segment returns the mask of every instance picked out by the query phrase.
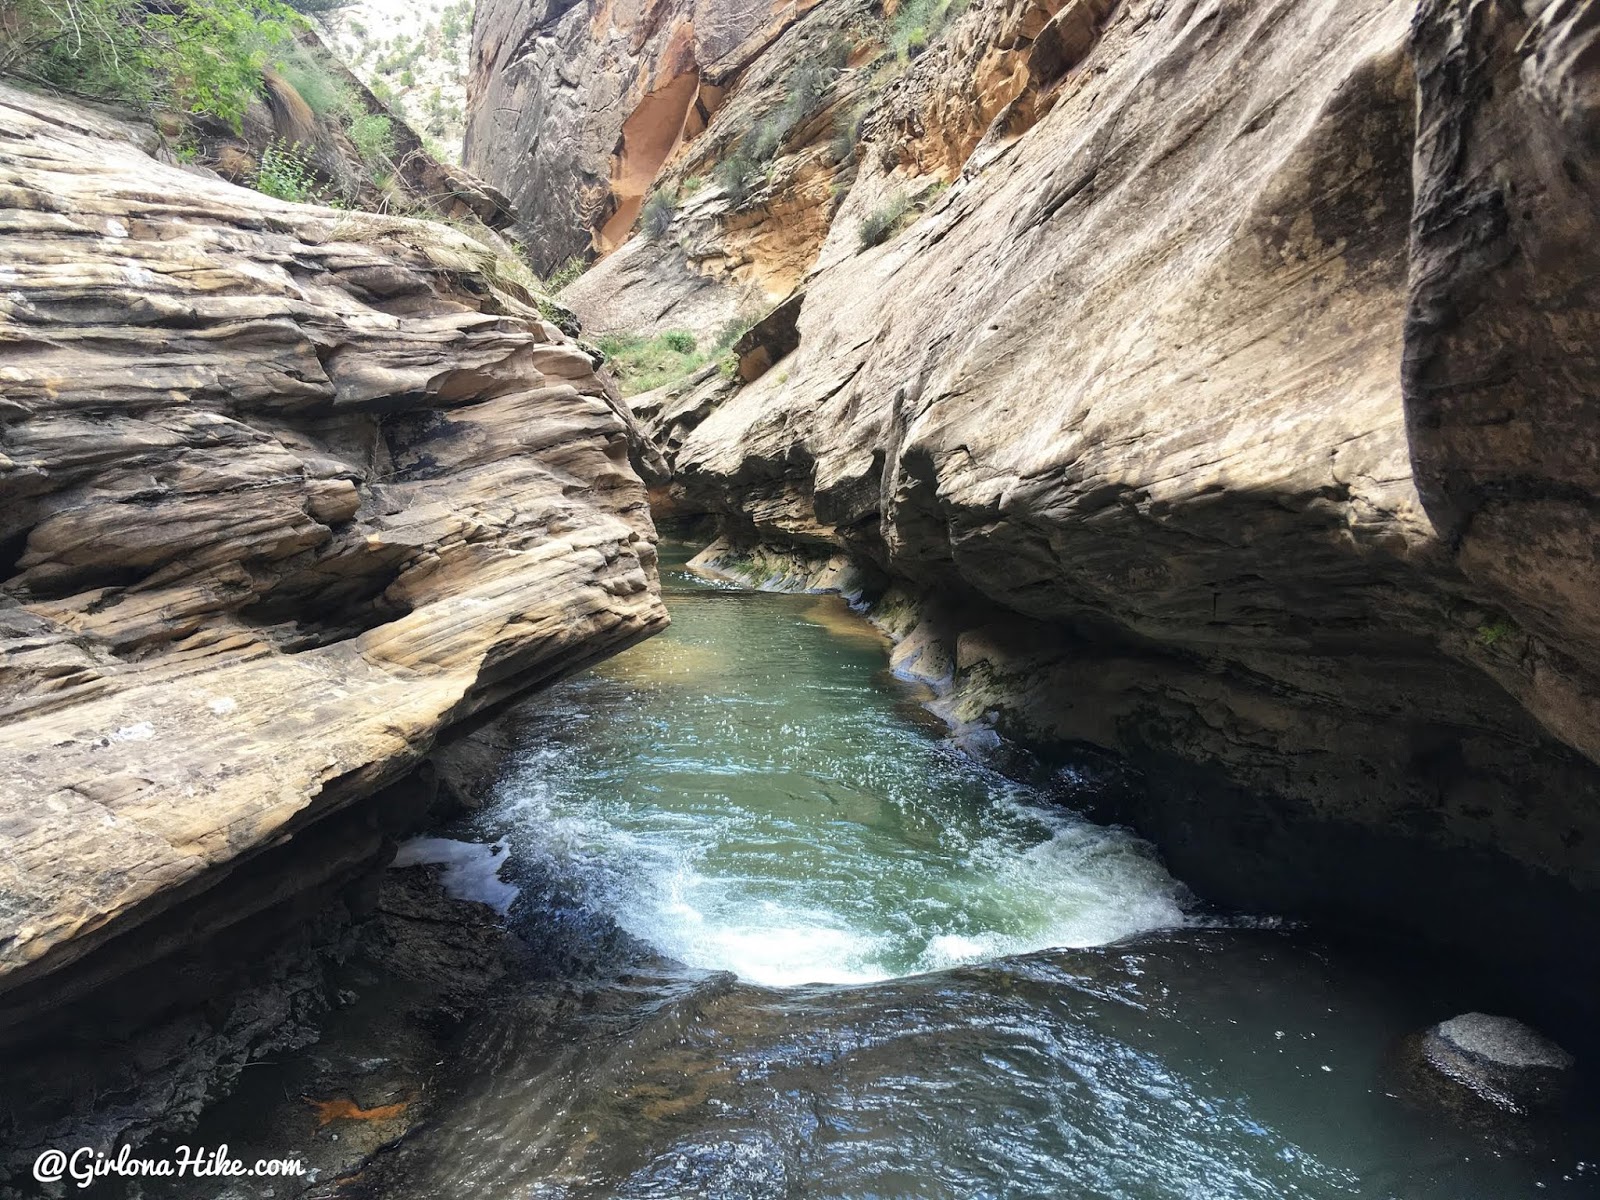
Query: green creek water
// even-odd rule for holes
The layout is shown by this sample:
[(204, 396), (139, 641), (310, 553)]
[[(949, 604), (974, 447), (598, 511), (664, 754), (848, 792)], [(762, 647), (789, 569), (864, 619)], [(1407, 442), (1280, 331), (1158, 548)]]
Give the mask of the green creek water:
[(836, 598), (759, 593), (696, 581), (669, 546), (663, 570), (673, 629), (523, 707), (515, 725), (519, 746), (491, 804), (454, 837), (498, 844), (495, 856), (460, 847), (454, 882), (499, 903), (545, 969), (469, 1025), (439, 1079), (436, 1115), (379, 1164), (372, 1180), (393, 1197), (1193, 1197), (1392, 1197), (1398, 1200), (1600, 1196), (1600, 1152), (1570, 1126), (1472, 1124), (1415, 1098), (1405, 1036), (1460, 1009), (1424, 981), (1362, 968), (1284, 928), (1198, 917), (1148, 848), (1128, 834), (1094, 825), (953, 751), (886, 672), (885, 644)]

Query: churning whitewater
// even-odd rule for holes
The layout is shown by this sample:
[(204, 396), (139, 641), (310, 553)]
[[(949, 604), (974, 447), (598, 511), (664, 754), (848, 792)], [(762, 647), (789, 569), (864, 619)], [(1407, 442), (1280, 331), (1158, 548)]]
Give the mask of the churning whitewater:
[(500, 908), (527, 954), (526, 975), (464, 1028), (439, 1070), (437, 1115), (371, 1170), (374, 1195), (426, 1200), (490, 1193), (558, 1200), (678, 1200), (686, 1196), (859, 1200), (860, 1196), (993, 1197), (1488, 1200), (1537, 1195), (1593, 1200), (1586, 1130), (1553, 1129), (1548, 1140), (1491, 1160), (1412, 1100), (1403, 1039), (1440, 1005), (1425, 976), (1396, 984), (1269, 924), (1186, 920), (1184, 890), (1135, 836), (1094, 825), (953, 749), (886, 667), (885, 641), (836, 598), (756, 593), (690, 577), (677, 551), (662, 570), (675, 625), (666, 633), (514, 709), (495, 733), (494, 751), (512, 756), (483, 810), (445, 839), (412, 842), (402, 861), (441, 863), (446, 887)]
[(903, 687), (886, 675), (883, 642), (837, 598), (740, 593), (695, 579), (674, 562), (664, 569), (675, 623), (669, 632), (560, 688), (538, 706), (547, 718), (499, 787), (485, 824), (515, 847), (507, 873), (521, 871), (571, 893), (573, 903), (610, 916), (624, 931), (688, 966), (732, 971), (745, 981), (772, 986), (880, 980), (1045, 948), (1092, 946), (1183, 922), (1182, 890), (1139, 839), (1045, 805), (1035, 790), (986, 769), (930, 733)]

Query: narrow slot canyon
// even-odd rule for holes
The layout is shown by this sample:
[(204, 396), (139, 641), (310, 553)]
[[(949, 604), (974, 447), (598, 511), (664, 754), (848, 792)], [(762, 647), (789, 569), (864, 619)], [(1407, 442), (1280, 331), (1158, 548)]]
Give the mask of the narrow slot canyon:
[(1599, 7), (1464, 0), (811, 0), (796, 4), (495, 0), (176, 0), (170, 13), (127, 0), (17, 1), (0, 45), (0, 1200), (445, 1200), (473, 1194), (564, 1199), (1600, 1200), (1600, 538)]

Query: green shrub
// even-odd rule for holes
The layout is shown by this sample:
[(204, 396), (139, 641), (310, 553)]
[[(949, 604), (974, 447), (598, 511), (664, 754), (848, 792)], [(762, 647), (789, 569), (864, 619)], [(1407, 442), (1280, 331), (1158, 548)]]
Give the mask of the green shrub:
[(965, 10), (968, 0), (904, 0), (891, 22), (888, 41), (902, 61), (907, 61), (921, 53), (944, 29), (951, 21)]
[(294, 53), (280, 59), (275, 65), (277, 70), (318, 116), (344, 120), (357, 111), (357, 101), (349, 87), (307, 53), (298, 50)]
[[(706, 358), (693, 348), (694, 340), (691, 335), (673, 332), (647, 338), (632, 334), (610, 335), (599, 338), (598, 345), (610, 364), (623, 394), (632, 395), (669, 384), (690, 374), (705, 364)], [(689, 350), (681, 349), (685, 338), (689, 344)]]
[(260, 92), (261, 72), (275, 48), (288, 43), (306, 20), (279, 0), (191, 0), (165, 7), (147, 6), (139, 0), (76, 0), (58, 5), (47, 0), (6, 0), (6, 19), (0, 23), (0, 70), (93, 96), (139, 104), (170, 103), (191, 112), (212, 115), (238, 129), (250, 100)]
[(269, 144), (262, 154), (258, 168), (251, 182), (256, 190), (283, 200), (300, 203), (310, 202), (320, 198), (320, 190), (307, 153), (299, 144), (286, 144), (278, 139)]
[(444, 9), (441, 18), (441, 35), (444, 41), (452, 44), (471, 31), (472, 6), (470, 2), (449, 5)]
[[(833, 84), (836, 71), (820, 64), (802, 63), (794, 68), (785, 79), (785, 100), (747, 134), (741, 146), (741, 155), (753, 164), (765, 164), (775, 158), (789, 135), (821, 106)], [(751, 173), (748, 168), (742, 173), (747, 176)]]
[(866, 111), (859, 109), (849, 114), (841, 114), (836, 118), (833, 136), (829, 144), (830, 157), (836, 163), (844, 163), (856, 154)]
[(395, 144), (393, 120), (388, 115), (368, 113), (354, 118), (349, 124), (347, 132), (363, 161), (369, 164), (387, 163), (395, 152)]
[(720, 329), (708, 356), (717, 360), (720, 374), (725, 378), (732, 378), (737, 374), (738, 356), (732, 352), (732, 348), (750, 329), (754, 325), (756, 318), (752, 316), (740, 316), (729, 321)]
[(741, 147), (728, 157), (719, 161), (713, 171), (715, 181), (736, 208), (748, 199), (757, 176), (756, 165)]
[(887, 241), (896, 230), (909, 208), (909, 202), (903, 194), (897, 193), (894, 197), (864, 218), (858, 228), (858, 240), (860, 249), (864, 251)]
[(641, 210), (639, 222), (642, 233), (648, 240), (657, 241), (664, 237), (670, 228), (676, 206), (676, 200), (669, 191), (662, 189), (652, 194)]
[(1506, 639), (1514, 637), (1521, 632), (1520, 627), (1509, 618), (1502, 616), (1480, 625), (1477, 631), (1477, 642), (1485, 648), (1491, 647)]
[(831, 88), (835, 72), (815, 63), (803, 63), (794, 68), (787, 78), (785, 107), (795, 116), (795, 123), (813, 113)]
[(854, 47), (852, 40), (843, 30), (835, 30), (830, 35), (817, 61), (820, 66), (836, 71), (844, 69), (847, 64)]
[(573, 256), (568, 259), (549, 276), (544, 282), (546, 290), (553, 293), (560, 291), (580, 277), (586, 269), (587, 265), (579, 256)]
[(746, 137), (743, 144), (744, 149), (750, 159), (757, 163), (765, 163), (771, 160), (776, 154), (788, 129), (776, 114), (755, 126)]

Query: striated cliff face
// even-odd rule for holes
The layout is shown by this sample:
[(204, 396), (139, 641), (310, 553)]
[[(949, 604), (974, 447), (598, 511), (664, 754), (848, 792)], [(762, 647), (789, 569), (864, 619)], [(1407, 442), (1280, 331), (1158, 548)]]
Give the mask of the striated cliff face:
[[(284, 203), (151, 158), (153, 130), (0, 86), (0, 793), (0, 1045), (6, 1048), (49, 1014), (169, 952), (224, 935), (294, 894), (381, 859), (383, 837), (417, 807), (403, 784), (443, 730), (502, 699), (582, 667), (665, 626), (644, 489), (628, 462), (635, 433), (586, 354), (543, 317), (525, 270), (445, 225)], [(118, 1016), (139, 1011), (172, 975), (123, 996)]]
[[(835, 68), (826, 108), (856, 110), (860, 140), (847, 157), (805, 122), (782, 144), (762, 187), (780, 192), (806, 161), (831, 163), (823, 235), (797, 294), (797, 334), (748, 362), (745, 387), (710, 375), (635, 400), (674, 465), (673, 506), (718, 518), (725, 563), (843, 563), (869, 595), (897, 588), (903, 666), (941, 681), (954, 717), (1044, 746), (1087, 741), (1138, 765), (1146, 783), (1117, 810), (1161, 841), (1178, 873), (1219, 898), (1439, 939), (1501, 960), (1539, 962), (1600, 914), (1600, 717), (1594, 644), (1597, 343), (1596, 11), (1583, 5), (1305, 0), (1079, 0), (1039, 3), (972, 4), (927, 51), (893, 68), (869, 46)], [(714, 252), (688, 253), (700, 236), (726, 247), (747, 243), (749, 203), (715, 188), (680, 202), (666, 237), (633, 240), (568, 291), (579, 313), (628, 314), (635, 276), (706, 277)], [(756, 64), (656, 183), (668, 189), (737, 143), (732, 114), (772, 112), (790, 75)], [(817, 23), (845, 24), (845, 0), (825, 0), (772, 45), (775, 55)], [(1600, 977), (1595, 954), (1579, 949), (1572, 996)], [(793, 229), (782, 208), (757, 199), (757, 222)], [(671, 320), (639, 303), (635, 325)]]
[(660, 169), (687, 143), (703, 133), (735, 80), (782, 30), (816, 0), (772, 4), (764, 0), (628, 0), (569, 4), (558, 0), (483, 0), (476, 8), (468, 89), (469, 109), (463, 162), (509, 195), (523, 213), (525, 237), (538, 271), (549, 272), (571, 257), (612, 249), (625, 240)]

